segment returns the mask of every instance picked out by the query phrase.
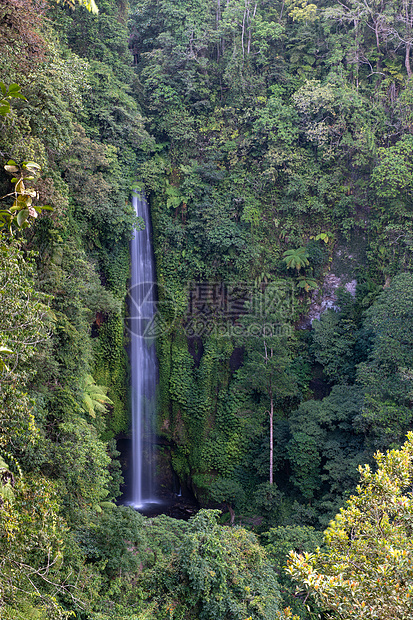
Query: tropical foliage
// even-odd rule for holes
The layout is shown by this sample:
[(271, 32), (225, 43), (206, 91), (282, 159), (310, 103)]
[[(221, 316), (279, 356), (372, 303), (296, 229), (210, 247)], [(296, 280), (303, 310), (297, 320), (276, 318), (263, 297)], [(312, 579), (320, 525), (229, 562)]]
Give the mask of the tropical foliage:
[[(398, 451), (412, 427), (413, 297), (411, 7), (397, 0), (357, 3), (230, 0), (129, 0), (74, 1), (3, 0), (0, 9), (0, 498), (0, 612), (1, 618), (160, 619), (254, 619), (284, 617), (376, 617), (409, 616), (409, 457), (412, 439)], [(117, 441), (129, 433), (127, 337), (124, 324), (129, 273), (129, 241), (137, 222), (130, 204), (130, 188), (144, 189), (150, 202), (159, 296), (159, 389), (157, 467), (166, 486), (179, 488), (201, 507), (224, 512), (201, 511), (187, 523), (162, 516), (148, 519), (117, 503), (124, 488)], [(351, 496), (350, 502), (327, 530), (322, 548), (321, 531)], [(290, 548), (298, 552), (287, 575), (282, 571)], [(374, 452), (388, 450), (374, 473)], [(356, 496), (358, 467), (366, 464)], [(301, 584), (297, 594), (292, 577)]]
[(356, 490), (357, 494), (351, 497), (324, 533), (326, 549), (301, 555), (291, 551), (287, 572), (308, 592), (315, 597), (321, 608), (334, 617), (351, 618), (389, 618), (393, 617), (408, 618), (412, 612), (412, 554), (411, 531), (412, 501), (411, 495), (413, 435), (409, 432), (408, 440), (401, 449), (376, 454), (377, 471), (373, 472), (368, 465), (359, 468), (361, 478)]

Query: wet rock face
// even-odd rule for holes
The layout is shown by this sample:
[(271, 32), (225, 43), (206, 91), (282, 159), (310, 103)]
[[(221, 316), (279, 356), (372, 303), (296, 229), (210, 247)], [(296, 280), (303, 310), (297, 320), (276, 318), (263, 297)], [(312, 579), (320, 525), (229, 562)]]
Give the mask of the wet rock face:
[(345, 288), (354, 298), (356, 294), (357, 279), (354, 279), (345, 284)]
[(314, 320), (319, 320), (322, 314), (329, 309), (338, 310), (337, 299), (337, 289), (343, 287), (353, 296), (355, 296), (357, 283), (356, 277), (357, 269), (361, 265), (365, 264), (367, 259), (366, 255), (367, 241), (366, 234), (363, 228), (355, 227), (348, 238), (339, 238), (335, 246), (329, 273), (325, 277), (320, 289), (313, 291), (307, 315), (302, 320), (300, 324), (300, 329), (310, 329)]
[(324, 312), (329, 309), (337, 310), (337, 297), (336, 292), (341, 284), (341, 278), (337, 276), (333, 273), (329, 273), (325, 278), (321, 289), (315, 290), (312, 295), (312, 299), (310, 304), (307, 320), (308, 327), (310, 327), (315, 319), (319, 319)]
[(337, 301), (337, 289), (342, 286), (354, 297), (355, 295), (357, 282), (355, 278), (347, 282), (345, 276), (340, 277), (333, 273), (329, 273), (325, 278), (321, 289), (315, 290), (313, 293), (308, 314), (305, 318), (305, 324), (301, 327), (306, 328), (310, 328), (314, 320), (319, 320), (321, 316), (326, 310), (331, 309), (338, 310)]
[(157, 483), (160, 495), (163, 496), (164, 493), (173, 492), (177, 484), (175, 480), (171, 459), (171, 452), (169, 443), (158, 439), (155, 452), (155, 466), (157, 479)]

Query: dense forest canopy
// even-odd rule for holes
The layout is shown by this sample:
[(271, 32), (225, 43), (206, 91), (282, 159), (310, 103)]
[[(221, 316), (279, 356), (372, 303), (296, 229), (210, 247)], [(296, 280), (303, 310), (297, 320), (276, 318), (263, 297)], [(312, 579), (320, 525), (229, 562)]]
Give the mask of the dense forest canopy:
[[(410, 440), (401, 450), (406, 434), (413, 427), (413, 5), (406, 0), (309, 3), (307, 0), (3, 0), (0, 8), (0, 615), (5, 620), (78, 618), (81, 620), (159, 619), (392, 618), (410, 613)], [(164, 516), (148, 519), (122, 504), (122, 475), (118, 439), (129, 436), (128, 331), (126, 329), (131, 231), (145, 224), (135, 216), (130, 203), (131, 188), (144, 189), (150, 204), (159, 296), (157, 454), (160, 491), (192, 497), (201, 510), (188, 523)], [(363, 553), (362, 573), (370, 587), (360, 587), (359, 575), (345, 565), (340, 545), (355, 521), (355, 512), (380, 513), (385, 524), (377, 557), (372, 559), (355, 543), (354, 554)], [(380, 594), (389, 606), (374, 606), (370, 598), (378, 571), (386, 569), (394, 598)], [(379, 458), (377, 475), (366, 466), (356, 495), (321, 535), (354, 491), (364, 464), (374, 467), (374, 452), (392, 450)], [(370, 529), (359, 531), (362, 540), (378, 539), (373, 520)], [(292, 556), (287, 574), (284, 570), (289, 550), (310, 555)], [(376, 560), (394, 541), (384, 566)]]

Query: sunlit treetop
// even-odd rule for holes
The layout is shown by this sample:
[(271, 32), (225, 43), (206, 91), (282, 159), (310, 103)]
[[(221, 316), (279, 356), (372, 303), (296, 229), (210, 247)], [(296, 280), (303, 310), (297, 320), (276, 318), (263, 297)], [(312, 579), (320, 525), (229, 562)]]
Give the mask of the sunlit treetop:
[(73, 10), (75, 7), (77, 2), (80, 6), (84, 6), (88, 11), (94, 14), (98, 14), (99, 10), (94, 0), (56, 0), (57, 3), (61, 3), (70, 6)]

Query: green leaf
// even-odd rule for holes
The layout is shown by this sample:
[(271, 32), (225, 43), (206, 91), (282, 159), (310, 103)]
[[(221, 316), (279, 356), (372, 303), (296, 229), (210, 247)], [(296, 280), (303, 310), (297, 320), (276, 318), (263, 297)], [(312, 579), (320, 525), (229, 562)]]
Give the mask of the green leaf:
[(13, 165), (5, 165), (4, 168), (7, 172), (14, 173), (19, 172), (19, 168), (17, 166)]
[(41, 170), (41, 166), (35, 162), (29, 161), (27, 162), (23, 162), (22, 167), (29, 170), (37, 171)]
[(0, 103), (0, 115), (5, 116), (10, 112), (10, 104), (7, 102), (2, 101), (4, 102)]
[(29, 215), (29, 210), (27, 209), (23, 209), (18, 213), (17, 220), (18, 226), (22, 226), (23, 224), (27, 219)]

